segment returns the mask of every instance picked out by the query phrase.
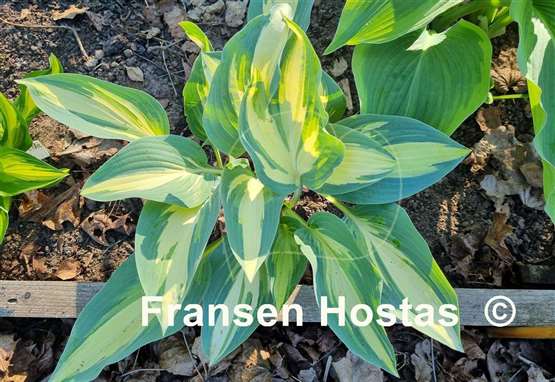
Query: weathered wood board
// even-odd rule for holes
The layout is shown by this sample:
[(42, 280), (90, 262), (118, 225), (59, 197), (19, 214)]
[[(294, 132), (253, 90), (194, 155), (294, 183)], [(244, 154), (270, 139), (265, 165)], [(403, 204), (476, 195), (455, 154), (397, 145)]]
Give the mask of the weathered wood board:
[[(103, 283), (85, 283), (61, 281), (0, 281), (0, 317), (75, 318), (84, 306), (102, 287)], [(456, 289), (459, 297), (461, 320), (462, 324), (468, 326), (491, 326), (485, 317), (484, 310), (486, 303), (495, 296), (506, 296), (514, 302), (516, 309), (516, 314), (511, 326), (530, 327), (555, 326), (555, 290), (511, 290), (489, 289)], [(316, 303), (312, 288), (308, 286), (298, 286), (290, 301), (299, 304), (303, 307), (303, 314), (304, 322), (320, 322), (320, 311)], [(291, 320), (294, 321), (294, 313)]]

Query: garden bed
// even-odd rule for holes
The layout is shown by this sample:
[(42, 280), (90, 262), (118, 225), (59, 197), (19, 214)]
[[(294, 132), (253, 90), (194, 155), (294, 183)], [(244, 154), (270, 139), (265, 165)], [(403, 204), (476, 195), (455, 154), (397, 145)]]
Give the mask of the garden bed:
[[(538, 160), (529, 154), (533, 131), (529, 106), (525, 100), (507, 100), (484, 107), (466, 121), (453, 138), (474, 151), (470, 157), (440, 183), (402, 203), (427, 242), (450, 282), (457, 287), (528, 289), (532, 287), (550, 289), (548, 276), (555, 268), (552, 224), (541, 208), (541, 190), (537, 181)], [(90, 13), (76, 15), (74, 19), (61, 19), (55, 24), (75, 27), (79, 39), (69, 30), (38, 27), (53, 24), (52, 15), (57, 11), (64, 11), (73, 3), (60, 1), (32, 3), (13, 1), (0, 5), (0, 18), (12, 24), (0, 23), (0, 90), (11, 98), (17, 94), (15, 82), (25, 72), (43, 67), (50, 51), (58, 55), (67, 72), (80, 72), (120, 84), (145, 90), (157, 98), (167, 110), (174, 134), (189, 135), (183, 116), (181, 91), (197, 52), (173, 26), (182, 18), (180, 3), (175, 1), (147, 2), (83, 2)], [(79, 197), (79, 190), (84, 180), (121, 147), (122, 142), (97, 140), (72, 131), (42, 115), (31, 126), (31, 134), (51, 152), (51, 163), (72, 169), (72, 176), (54, 188), (27, 195), (17, 201), (11, 215), (12, 223), (0, 251), (0, 279), (16, 281), (29, 280), (65, 280), (89, 282), (105, 281), (133, 250), (133, 235), (141, 205), (138, 200), (109, 203), (99, 203)], [(227, 375), (237, 376), (239, 365), (252, 364), (264, 376), (263, 369), (299, 377), (301, 371), (311, 370), (322, 379), (328, 362), (354, 362), (328, 330), (312, 325), (305, 330), (277, 328), (262, 330), (229, 360)], [(495, 342), (485, 337), (480, 330), (465, 333), (466, 345), (477, 347), (475, 355), (463, 356), (439, 346), (435, 347), (440, 376), (455, 381), (490, 374), (496, 364), (506, 376), (537, 369), (548, 377), (553, 372), (553, 342)], [(28, 382), (47, 376), (63, 346), (70, 325), (56, 320), (2, 320), (3, 331), (8, 336), (15, 334), (26, 347), (35, 347), (26, 354), (20, 345), (14, 350), (19, 360), (9, 373), (26, 375)], [(517, 29), (513, 28), (504, 37), (494, 40), (494, 69), (495, 90), (498, 94), (522, 92), (526, 82), (516, 68)], [(435, 356), (425, 346), (423, 337), (408, 329), (394, 328), (392, 335), (397, 351), (405, 356), (406, 368), (401, 368), (403, 379), (409, 381)], [(344, 2), (325, 0), (316, 7), (309, 34), (320, 55), (331, 39)], [(241, 21), (214, 8), (214, 13), (205, 10), (201, 24), (219, 49), (239, 29)], [(351, 49), (346, 48), (323, 58), (323, 65), (350, 94), (354, 111), (358, 102), (349, 66)], [(116, 379), (135, 369), (166, 369), (160, 360), (165, 352), (154, 345), (132, 360), (127, 360), (105, 372), (106, 380)], [(326, 207), (322, 201), (305, 194), (301, 203), (307, 214)], [(156, 380), (145, 373), (126, 375), (126, 380)], [(254, 354), (269, 353), (267, 361), (247, 359), (250, 351)], [(157, 370), (153, 373), (161, 380), (173, 380), (170, 372)], [(159, 347), (181, 348), (170, 341), (164, 341)], [(500, 180), (511, 192), (506, 196), (500, 189)], [(188, 331), (185, 336), (194, 341), (195, 331)], [(269, 356), (282, 357), (282, 367)], [(269, 332), (277, 337), (275, 341), (265, 338)], [(32, 364), (42, 359), (45, 365)], [(79, 48), (80, 41), (88, 57)], [(36, 335), (43, 330), (50, 335)]]

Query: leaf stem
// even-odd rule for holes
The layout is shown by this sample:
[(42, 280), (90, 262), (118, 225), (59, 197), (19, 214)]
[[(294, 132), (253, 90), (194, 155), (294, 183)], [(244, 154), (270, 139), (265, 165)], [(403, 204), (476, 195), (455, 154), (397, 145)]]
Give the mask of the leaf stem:
[(203, 167), (201, 172), (215, 175), (221, 176), (223, 172), (223, 169), (219, 168), (207, 167)]
[(329, 201), (345, 215), (350, 215), (350, 212), (348, 208), (340, 201), (331, 195), (325, 194), (322, 195)]
[(511, 94), (494, 96), (491, 98), (495, 101), (500, 100), (519, 99), (528, 99), (529, 97), (530, 96), (526, 93), (519, 93), (517, 94)]
[(292, 218), (300, 223), (303, 227), (308, 228), (310, 228), (309, 227), (306, 221), (300, 216), (291, 208), (288, 207), (286, 203), (286, 206), (287, 208), (283, 210), (283, 212), (284, 216)]

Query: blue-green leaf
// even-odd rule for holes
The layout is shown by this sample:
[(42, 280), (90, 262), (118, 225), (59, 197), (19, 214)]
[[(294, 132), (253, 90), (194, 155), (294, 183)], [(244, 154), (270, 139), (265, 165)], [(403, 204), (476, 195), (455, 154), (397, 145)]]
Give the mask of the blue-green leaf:
[(436, 33), (426, 30), (413, 33), (386, 44), (376, 45), (357, 45), (353, 58), (353, 71), (360, 100), (361, 113), (372, 114), (398, 115), (415, 118), (436, 128), (447, 134), (451, 134), (487, 99), (490, 83), (490, 72), (492, 49), (488, 35), (479, 27), (463, 20), (444, 32)]

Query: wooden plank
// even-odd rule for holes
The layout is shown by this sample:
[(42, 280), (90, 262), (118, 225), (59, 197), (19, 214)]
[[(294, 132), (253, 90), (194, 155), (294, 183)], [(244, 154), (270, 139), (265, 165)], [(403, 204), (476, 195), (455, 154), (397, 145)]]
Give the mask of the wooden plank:
[[(75, 318), (84, 306), (102, 287), (103, 283), (85, 283), (57, 281), (0, 281), (0, 317)], [(516, 317), (510, 326), (521, 327), (542, 327), (555, 326), (555, 290), (511, 290), (489, 289), (456, 289), (459, 298), (461, 309), (461, 321), (464, 326), (491, 326), (484, 314), (484, 308), (489, 299), (499, 295), (508, 297), (514, 302), (516, 309)], [(290, 301), (299, 304), (303, 307), (303, 322), (320, 322), (320, 311), (315, 301), (312, 287), (303, 285), (297, 287)], [(293, 313), (290, 321), (294, 321)]]

